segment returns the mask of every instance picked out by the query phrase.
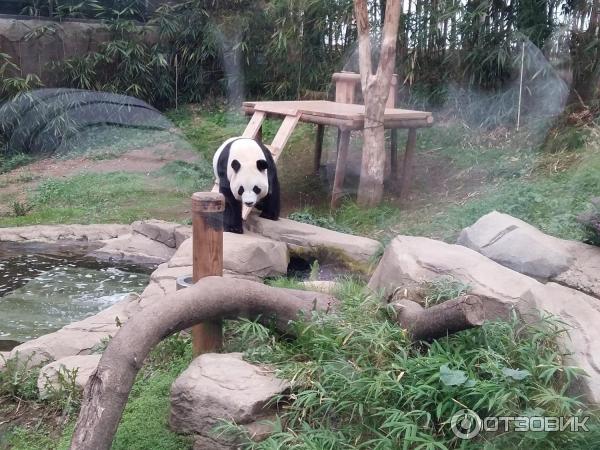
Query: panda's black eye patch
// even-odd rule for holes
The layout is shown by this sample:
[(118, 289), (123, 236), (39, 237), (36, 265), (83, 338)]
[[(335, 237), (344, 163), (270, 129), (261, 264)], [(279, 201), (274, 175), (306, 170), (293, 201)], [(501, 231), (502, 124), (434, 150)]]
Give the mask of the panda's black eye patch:
[(241, 186), (240, 187), (238, 190), (238, 195), (240, 195), (241, 196), (244, 192), (244, 188), (245, 187)]
[(239, 161), (235, 159), (231, 162), (231, 166), (233, 170), (237, 173), (241, 167), (241, 165)]
[(258, 195), (259, 194), (261, 193), (261, 188), (257, 187), (259, 186), (254, 186), (253, 188), (253, 192)]
[(268, 165), (266, 160), (257, 160), (257, 166), (258, 170), (262, 172), (268, 168)]

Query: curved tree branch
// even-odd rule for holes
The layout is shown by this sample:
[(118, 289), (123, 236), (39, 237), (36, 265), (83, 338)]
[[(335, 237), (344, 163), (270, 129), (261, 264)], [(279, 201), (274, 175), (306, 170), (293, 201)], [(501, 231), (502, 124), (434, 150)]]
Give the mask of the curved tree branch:
[(71, 443), (71, 450), (109, 450), (137, 373), (152, 348), (169, 335), (206, 320), (233, 319), (243, 317), (253, 319), (259, 317), (268, 320), (273, 318), (277, 329), (290, 332), (290, 321), (310, 318), (312, 310), (328, 312), (337, 307), (337, 300), (333, 297), (319, 293), (269, 287), (252, 281), (207, 276), (195, 284), (141, 310), (128, 320), (111, 341), (85, 388), (82, 406)]

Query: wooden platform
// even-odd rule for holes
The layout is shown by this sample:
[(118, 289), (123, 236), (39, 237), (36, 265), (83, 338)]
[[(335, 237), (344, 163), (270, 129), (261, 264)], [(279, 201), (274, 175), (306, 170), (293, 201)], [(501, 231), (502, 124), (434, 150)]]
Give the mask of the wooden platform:
[[(332, 101), (269, 101), (265, 102), (243, 102), (243, 109), (248, 114), (263, 112), (267, 116), (272, 117), (299, 116), (299, 121), (304, 122), (324, 125), (335, 126), (341, 129), (358, 130), (364, 128), (364, 121), (365, 109), (364, 105), (332, 102)], [(428, 112), (391, 108), (387, 108), (385, 112), (384, 124), (385, 128), (419, 128), (432, 126), (433, 121), (432, 113)]]
[[(259, 101), (242, 103), (245, 113), (252, 116), (243, 134), (244, 137), (262, 140), (262, 124), (268, 117), (283, 118), (283, 121), (271, 144), (266, 144), (276, 162), (299, 121), (317, 125), (315, 148), (315, 171), (319, 170), (325, 126), (336, 126), (339, 131), (337, 161), (331, 201), (331, 208), (336, 207), (342, 194), (350, 136), (351, 130), (360, 130), (364, 129), (365, 107), (359, 104), (324, 101)], [(397, 162), (397, 146), (396, 129), (404, 128), (409, 130), (405, 153), (403, 161), (400, 194), (401, 199), (405, 196), (410, 185), (412, 176), (412, 164), (415, 149), (417, 128), (430, 127), (433, 123), (432, 113), (427, 112), (393, 108), (385, 108), (384, 127), (392, 130), (390, 163), (392, 170), (392, 176), (396, 176)], [(252, 210), (243, 205), (242, 214), (244, 221)], [(218, 183), (212, 191), (218, 191)]]

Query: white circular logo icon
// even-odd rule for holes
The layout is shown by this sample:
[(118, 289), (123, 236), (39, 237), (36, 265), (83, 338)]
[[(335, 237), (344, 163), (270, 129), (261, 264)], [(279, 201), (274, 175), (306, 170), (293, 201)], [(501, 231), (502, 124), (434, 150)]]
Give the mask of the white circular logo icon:
[(453, 432), (456, 436), (462, 439), (470, 439), (478, 435), (482, 428), (482, 420), (474, 411), (467, 409), (462, 409), (452, 416), (450, 424)]

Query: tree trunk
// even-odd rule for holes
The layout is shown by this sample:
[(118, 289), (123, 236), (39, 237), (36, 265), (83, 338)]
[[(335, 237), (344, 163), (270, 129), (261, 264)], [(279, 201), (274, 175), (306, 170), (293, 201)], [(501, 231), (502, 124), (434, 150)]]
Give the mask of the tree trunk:
[(382, 200), (384, 174), (386, 157), (384, 143), (384, 113), (395, 64), (397, 38), (401, 6), (400, 0), (387, 0), (386, 5), (381, 46), (377, 70), (373, 74), (371, 55), (370, 28), (367, 4), (366, 0), (354, 0), (359, 46), (359, 61), (362, 89), (365, 106), (365, 126), (360, 180), (357, 198), (358, 205), (368, 207), (377, 205)]
[(459, 297), (428, 308), (424, 308), (416, 302), (407, 299), (391, 302), (392, 306), (396, 312), (396, 321), (411, 334), (412, 338), (416, 340), (429, 340), (441, 337), (476, 326), (480, 326), (484, 322), (485, 315), (482, 301), (479, 297), (472, 295), (464, 295)]
[(172, 334), (201, 322), (244, 317), (252, 319), (259, 317), (271, 323), (272, 318), (277, 329), (290, 332), (290, 321), (310, 319), (312, 310), (327, 312), (337, 307), (337, 300), (331, 296), (319, 293), (269, 287), (262, 284), (250, 281), (218, 277), (205, 277), (195, 284), (139, 311), (123, 326), (110, 342), (96, 369), (90, 377), (83, 394), (82, 406), (71, 443), (71, 450), (109, 450), (137, 373), (152, 348), (162, 340)]

